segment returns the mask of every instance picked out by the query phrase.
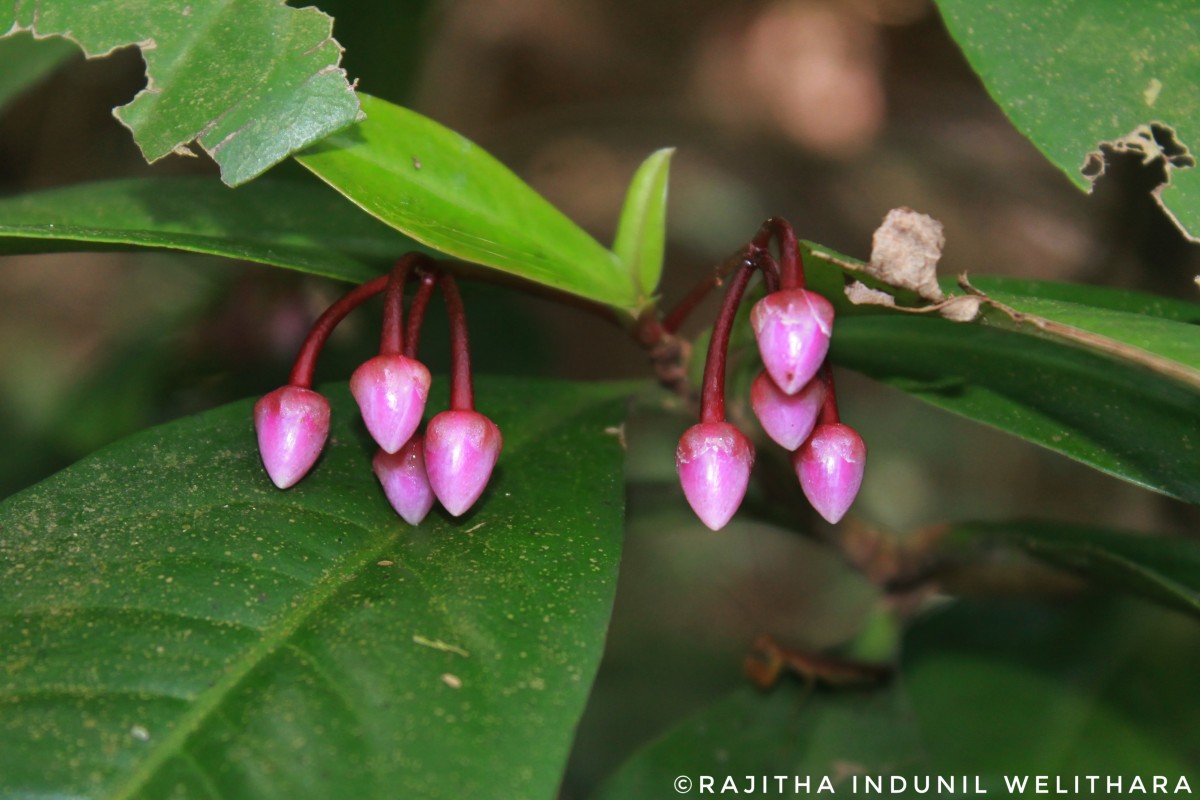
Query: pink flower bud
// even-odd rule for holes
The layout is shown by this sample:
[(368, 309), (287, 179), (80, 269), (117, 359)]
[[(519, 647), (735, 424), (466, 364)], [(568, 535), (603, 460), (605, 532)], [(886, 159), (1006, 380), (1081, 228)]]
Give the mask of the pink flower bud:
[(380, 355), (369, 360), (356, 369), (351, 378), (350, 388), (358, 404), (368, 431), (383, 450), (394, 454), (410, 439), (420, 425), (431, 380), (429, 370), (419, 362), (401, 355)]
[(830, 523), (838, 523), (854, 501), (863, 480), (866, 457), (866, 446), (856, 431), (847, 425), (836, 423), (817, 426), (812, 435), (793, 456), (793, 463), (803, 491), (814, 508)]
[(823, 297), (813, 292), (801, 289), (772, 292), (754, 305), (751, 314), (751, 322), (757, 338), (762, 359), (768, 373), (783, 392), (788, 395), (795, 394), (814, 377), (824, 360), (828, 350), (834, 315), (833, 306)]
[(814, 428), (826, 395), (824, 383), (818, 378), (813, 379), (794, 395), (786, 395), (764, 370), (754, 380), (751, 387), (751, 405), (765, 432), (786, 450), (794, 451), (808, 438)]
[(715, 531), (725, 526), (739, 507), (747, 489), (750, 472), (754, 459), (754, 449), (748, 439), (732, 424), (721, 422), (697, 424), (688, 429), (681, 438), (676, 455), (677, 469), (685, 496), (693, 510), (705, 525)]
[(312, 390), (289, 385), (278, 389), (261, 398), (255, 405), (253, 414), (260, 454), (265, 468), (272, 482), (280, 489), (286, 489), (298, 482), (311, 468), (321, 453), (329, 432), (330, 420), (330, 405), (323, 396)]
[(425, 468), (423, 437), (419, 434), (413, 436), (405, 446), (395, 454), (390, 454), (381, 449), (376, 452), (372, 462), (374, 470), (392, 507), (410, 525), (418, 525), (426, 516), (433, 506), (434, 496)]
[(460, 516), (471, 507), (484, 491), (502, 447), (502, 438), (499, 428), (486, 417), (476, 411), (452, 410), (437, 414), (427, 426), (424, 442), (425, 463), (429, 482), (436, 497), (453, 516)]

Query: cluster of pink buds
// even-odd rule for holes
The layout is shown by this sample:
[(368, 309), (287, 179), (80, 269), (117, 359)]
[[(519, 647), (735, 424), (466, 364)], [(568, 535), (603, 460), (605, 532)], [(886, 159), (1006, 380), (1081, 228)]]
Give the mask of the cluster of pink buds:
[[(465, 313), (455, 281), (449, 273), (435, 269), (428, 259), (416, 253), (403, 256), (390, 274), (362, 284), (339, 299), (314, 323), (292, 368), (289, 384), (266, 395), (253, 408), (260, 453), (268, 476), (277, 487), (287, 490), (305, 476), (317, 460), (329, 434), (330, 408), (328, 400), (311, 388), (316, 359), (335, 326), (368, 298), (385, 293), (380, 353), (356, 369), (349, 384), (368, 431), (379, 447), (371, 463), (392, 507), (407, 523), (418, 525), (432, 508), (435, 498), (454, 516), (460, 516), (472, 506), (485, 489), (503, 444), (500, 430), (489, 418), (475, 411)], [(431, 382), (429, 370), (415, 357), (425, 310), (436, 286), (441, 290), (450, 319), (452, 360), (450, 409), (433, 416), (422, 435), (419, 431)], [(405, 284), (414, 272), (419, 285), (410, 304), (406, 327), (403, 313)]]
[[(840, 422), (832, 373), (826, 362), (835, 310), (825, 298), (804, 288), (804, 275), (797, 242), (789, 224), (775, 217), (766, 223), (750, 245), (730, 281), (710, 341), (701, 392), (700, 423), (684, 432), (675, 457), (683, 490), (692, 509), (709, 528), (717, 531), (729, 521), (745, 497), (755, 450), (747, 437), (725, 419), (725, 364), (732, 325), (753, 271), (761, 271), (769, 293), (752, 308), (750, 318), (765, 369), (753, 380), (750, 404), (768, 436), (792, 454), (792, 464), (809, 503), (830, 523), (839, 522), (854, 501), (864, 476), (866, 448), (857, 431)], [(779, 238), (780, 262), (771, 257), (768, 248), (772, 236)]]

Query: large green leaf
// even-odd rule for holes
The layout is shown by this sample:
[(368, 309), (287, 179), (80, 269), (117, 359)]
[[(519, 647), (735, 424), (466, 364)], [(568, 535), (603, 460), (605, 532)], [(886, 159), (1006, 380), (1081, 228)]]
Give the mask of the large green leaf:
[(255, 261), (355, 282), (373, 277), (385, 270), (388, 263), (414, 245), (406, 237), (360, 213), (324, 188), (291, 181), (264, 180), (233, 190), (209, 179), (189, 178), (123, 180), (76, 186), (0, 199), (0, 254), (38, 253), (47, 251), (150, 248), (179, 250)]
[[(959, 603), (923, 616), (907, 637), (899, 677), (893, 685), (872, 690), (827, 691), (807, 688), (790, 676), (768, 695), (743, 688), (713, 703), (635, 755), (596, 794), (601, 798), (669, 796), (680, 778), (690, 781), (690, 793), (700, 793), (702, 779), (712, 778), (713, 794), (729, 779), (741, 794), (880, 795), (866, 780), (883, 781), (883, 795), (897, 797), (1011, 795), (1004, 778), (1027, 777), (1024, 794), (1037, 794), (1032, 775), (1049, 775), (1049, 793), (1055, 793), (1055, 775), (1063, 778), (1067, 796), (1087, 796), (1073, 789), (1075, 776), (1101, 775), (1098, 795), (1106, 794), (1106, 776), (1121, 776), (1126, 793), (1137, 775), (1149, 794), (1154, 776), (1168, 776), (1172, 792), (1182, 777), (1196, 787), (1200, 748), (1191, 730), (1198, 705), (1192, 686), (1195, 660), (1200, 657), (1200, 630), (1191, 620), (1139, 605), (1098, 603), (1089, 598), (1069, 605)], [(936, 791), (938, 777), (952, 782), (953, 790)], [(823, 778), (828, 777), (835, 791), (818, 792)], [(795, 779), (809, 779), (808, 789), (795, 789)], [(783, 791), (777, 788), (777, 776), (784, 776)], [(926, 779), (934, 788), (919, 792)], [(758, 789), (748, 791), (751, 775)]]
[[(922, 619), (907, 636), (902, 667), (903, 682), (922, 731), (932, 766), (980, 775), (993, 792), (1005, 789), (1000, 776), (1018, 774), (1050, 775), (1050, 793), (1054, 793), (1054, 775), (1071, 782), (1076, 775), (1123, 776), (1126, 793), (1133, 776), (1142, 776), (1149, 794), (1151, 776), (1169, 776), (1172, 791), (1181, 775), (1196, 787), (1200, 749), (1191, 724), (1200, 708), (1194, 689), (1194, 665), (1200, 656), (1200, 627), (1191, 619), (1132, 602), (1109, 603), (1085, 596), (1072, 603), (1042, 605), (1026, 602), (960, 602)], [(1067, 782), (1067, 795), (1087, 796)]]
[(601, 303), (634, 312), (639, 306), (639, 283), (616, 257), (484, 150), (458, 134), (414, 112), (362, 94), (366, 119), (348, 130), (333, 135), (297, 157), (300, 162), (364, 210), (434, 249)]
[[(1104, 287), (984, 276), (970, 281), (970, 288), (984, 299), (975, 323), (1001, 327), (1050, 340), (1060, 344), (1090, 349), (1132, 365), (1137, 365), (1200, 391), (1200, 303)], [(864, 263), (810, 243), (803, 243), (811, 257), (807, 260), (811, 286), (832, 299), (841, 315), (906, 313), (879, 305), (853, 305), (842, 290), (846, 279), (860, 280), (894, 294), (897, 306), (918, 307), (929, 304), (906, 290), (896, 290), (866, 274)], [(956, 280), (942, 279), (942, 287), (949, 295), (964, 295)]]
[(1011, 331), (932, 318), (877, 316), (842, 317), (836, 322), (830, 357), (837, 363), (855, 369), (942, 408), (1017, 435), (1119, 478), (1192, 502), (1200, 502), (1200, 450), (1184, 428), (1200, 407), (1200, 394), (1186, 386), (1131, 365), (1087, 351)]
[(1015, 296), (1031, 299), (1063, 301), (1096, 309), (1106, 309), (1200, 325), (1200, 304), (1191, 301), (1106, 286), (1003, 277), (971, 276), (971, 283), (986, 294), (1004, 296), (1010, 300)]
[[(637, 754), (593, 796), (610, 799), (665, 797), (672, 793), (720, 794), (727, 779), (739, 794), (802, 795), (827, 796), (838, 793), (851, 794), (849, 765), (872, 776), (915, 763), (920, 755), (918, 732), (899, 692), (892, 690), (835, 694), (807, 690), (800, 684), (787, 681), (770, 695), (745, 687), (712, 704)], [(795, 779), (808, 780), (808, 785), (797, 790)], [(784, 776), (782, 790), (775, 776)], [(749, 775), (757, 782), (751, 791)], [(736, 793), (726, 786), (725, 795)], [(766, 792), (760, 782), (768, 780)]]
[(339, 65), (342, 49), (332, 37), (332, 19), (314, 7), (291, 9), (281, 0), (192, 0), (185, 4), (145, 0), (99, 0), (95, 2), (0, 0), (0, 29), (10, 33), (27, 30), (40, 37), (63, 36), (77, 43), (88, 57), (100, 57), (119, 47), (137, 44), (147, 65), (148, 88), (114, 113), (129, 128), (147, 160), (153, 162), (173, 152), (184, 152), (194, 139), (221, 167), (223, 180), (234, 186), (249, 180), (292, 153), (353, 122), (360, 114), (358, 100)]
[(834, 301), (839, 313), (831, 346), (831, 359), (941, 407), (1032, 441), (1125, 480), (1192, 502), (1200, 502), (1200, 448), (1186, 430), (1186, 422), (1195, 418), (1200, 404), (1200, 307), (1184, 301), (1105, 289), (1043, 282), (981, 279), (975, 283), (1004, 307), (988, 307), (974, 322), (951, 322), (931, 314), (915, 314), (877, 305), (850, 305), (841, 289), (847, 276), (860, 279), (860, 262), (807, 245), (811, 257), (806, 260), (811, 285)]
[(986, 322), (1020, 330), (1025, 329), (1059, 341), (1086, 347), (1186, 384), (1200, 393), (1200, 306), (1193, 305), (1194, 315), (1191, 321), (1179, 321), (1157, 315), (1091, 306), (1059, 298), (1013, 294), (994, 288), (987, 296), (1002, 306), (984, 308)]
[(640, 165), (631, 182), (622, 211), (613, 247), (614, 252), (631, 275), (636, 276), (643, 300), (650, 298), (657, 289), (662, 270), (666, 235), (666, 210), (670, 159), (674, 152), (674, 148), (664, 148), (655, 152)]
[(13, 98), (34, 84), (77, 51), (70, 43), (63, 40), (36, 41), (31, 35), (22, 34), (0, 39), (0, 108), (4, 107)]
[(1189, 613), (1200, 615), (1200, 542), (1193, 539), (1160, 537), (1083, 525), (1042, 521), (1019, 520), (1012, 522), (976, 522), (956, 524), (951, 530), (951, 544), (1011, 543), (1052, 564), (1076, 571), (1101, 582), (1138, 593)]
[(111, 447), (0, 505), (0, 795), (116, 797), (554, 797), (570, 741), (600, 656), (614, 591), (622, 528), (621, 447), (606, 428), (620, 421), (622, 386), (495, 380), (479, 381), (477, 402), (504, 430), (505, 449), (488, 492), (472, 512), (458, 520), (437, 512), (415, 530), (392, 514), (371, 472), (369, 448), (345, 386), (328, 389), (336, 416), (330, 445), (313, 473), (291, 491), (279, 492), (265, 478), (256, 453), (249, 400), (144, 432)]
[(1200, 180), (1188, 149), (1194, 150), (1200, 142), (1200, 87), (1194, 78), (1200, 69), (1200, 49), (1195, 46), (1200, 27), (1200, 7), (1188, 0), (1021, 0), (937, 0), (948, 28), (994, 98), (1016, 126), (1080, 188), (1089, 185), (1082, 168), (1103, 143), (1118, 142), (1145, 157), (1166, 156), (1170, 166), (1169, 183), (1157, 198), (1189, 237), (1200, 236)]

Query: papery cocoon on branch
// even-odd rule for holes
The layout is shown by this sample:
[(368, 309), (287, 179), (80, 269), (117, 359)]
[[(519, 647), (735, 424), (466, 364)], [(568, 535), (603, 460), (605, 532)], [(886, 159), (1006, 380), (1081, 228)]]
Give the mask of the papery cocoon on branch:
[(763, 363), (771, 377), (785, 394), (794, 395), (814, 377), (824, 360), (828, 350), (834, 316), (833, 306), (821, 295), (801, 288), (772, 292), (753, 306), (751, 313), (751, 323), (756, 335)]
[(394, 454), (410, 439), (420, 425), (431, 381), (429, 370), (417, 360), (400, 355), (380, 355), (369, 360), (357, 368), (351, 377), (350, 388), (358, 404), (368, 431), (383, 450)]
[(807, 439), (813, 430), (825, 399), (826, 391), (824, 383), (818, 378), (813, 379), (795, 394), (789, 395), (783, 392), (765, 371), (759, 374), (752, 383), (750, 396), (752, 408), (768, 436), (788, 451), (794, 451)]
[(330, 406), (326, 398), (312, 390), (289, 385), (276, 390), (261, 398), (255, 405), (253, 414), (260, 454), (265, 468), (272, 482), (280, 489), (286, 489), (298, 482), (311, 468), (319, 456), (328, 436), (330, 424)]
[(793, 453), (793, 462), (801, 487), (812, 506), (830, 523), (837, 523), (845, 514), (856, 498), (864, 476), (866, 456), (866, 447), (862, 439), (854, 429), (841, 423), (818, 425), (801, 449)]
[(424, 439), (424, 453), (426, 470), (433, 492), (449, 513), (458, 517), (469, 509), (484, 491), (502, 448), (502, 439), (500, 429), (485, 416), (475, 411), (451, 410), (436, 415), (428, 424)]
[(676, 455), (677, 469), (684, 494), (693, 510), (705, 525), (714, 531), (724, 527), (737, 510), (745, 495), (754, 458), (754, 449), (748, 439), (734, 425), (724, 422), (697, 424), (688, 429), (681, 438)]
[(433, 505), (435, 497), (426, 472), (423, 437), (419, 434), (414, 436), (397, 453), (390, 454), (381, 449), (377, 451), (372, 461), (373, 469), (383, 488), (389, 502), (398, 515), (411, 525), (418, 525), (427, 515)]

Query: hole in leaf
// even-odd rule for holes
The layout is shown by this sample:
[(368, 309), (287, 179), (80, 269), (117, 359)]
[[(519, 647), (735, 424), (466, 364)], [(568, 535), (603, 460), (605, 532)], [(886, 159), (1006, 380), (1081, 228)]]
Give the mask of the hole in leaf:
[(1185, 230), (1169, 208), (1163, 205), (1161, 195), (1165, 187), (1171, 183), (1172, 171), (1179, 169), (1188, 169), (1196, 167), (1196, 158), (1171, 126), (1158, 122), (1138, 125), (1132, 132), (1115, 140), (1099, 143), (1098, 149), (1088, 154), (1080, 171), (1092, 184), (1092, 192), (1114, 191), (1147, 194), (1189, 241), (1196, 241), (1192, 233)]

